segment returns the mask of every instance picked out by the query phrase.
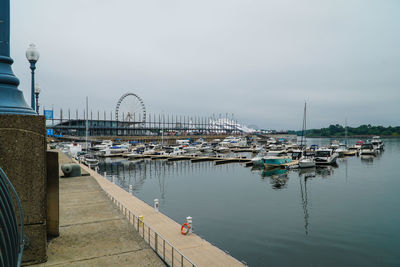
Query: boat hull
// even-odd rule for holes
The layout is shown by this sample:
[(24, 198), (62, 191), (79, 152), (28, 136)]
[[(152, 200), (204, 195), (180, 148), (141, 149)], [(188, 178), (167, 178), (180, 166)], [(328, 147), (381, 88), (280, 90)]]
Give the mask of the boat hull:
[(264, 158), (263, 161), (265, 167), (268, 168), (274, 167), (281, 166), (284, 164), (286, 164), (292, 162), (292, 161), (291, 157), (276, 157), (272, 158)]
[(314, 167), (316, 166), (316, 162), (313, 160), (300, 160), (299, 163), (299, 167), (302, 168), (309, 168)]

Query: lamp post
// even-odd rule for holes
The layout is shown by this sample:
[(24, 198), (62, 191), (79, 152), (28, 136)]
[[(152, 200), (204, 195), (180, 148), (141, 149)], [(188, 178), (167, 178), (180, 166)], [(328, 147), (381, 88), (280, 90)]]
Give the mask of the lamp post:
[(18, 90), (19, 80), (14, 74), (11, 67), (13, 61), (10, 57), (10, 0), (1, 0), (0, 3), (0, 70), (0, 114), (9, 114), (32, 115), (37, 114), (26, 104), (22, 91)]
[(35, 92), (34, 87), (34, 75), (36, 67), (36, 63), (38, 60), (40, 55), (36, 48), (36, 46), (32, 43), (31, 43), (28, 48), (26, 52), (26, 57), (29, 62), (30, 62), (31, 76), (32, 74), (31, 83), (31, 108), (35, 110), (35, 103), (34, 96)]
[(35, 87), (35, 94), (36, 102), (35, 100), (36, 104), (36, 109), (35, 109), (37, 114), (39, 114), (39, 95), (41, 90), (40, 89), (39, 85), (36, 82)]

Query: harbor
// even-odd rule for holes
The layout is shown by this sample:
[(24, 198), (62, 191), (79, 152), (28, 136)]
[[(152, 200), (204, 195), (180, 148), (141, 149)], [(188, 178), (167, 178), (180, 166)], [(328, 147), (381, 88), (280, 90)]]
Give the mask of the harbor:
[[(147, 159), (133, 162), (123, 158), (111, 158), (99, 163), (99, 173), (113, 181), (127, 192), (132, 184), (132, 193), (152, 207), (156, 198), (160, 200), (159, 210), (177, 222), (183, 223), (188, 215), (193, 217), (194, 232), (250, 266), (283, 265), (309, 266), (310, 264), (330, 266), (360, 262), (365, 266), (388, 265), (394, 264), (398, 259), (395, 246), (398, 235), (386, 238), (385, 233), (392, 232), (400, 218), (396, 215), (393, 221), (381, 220), (384, 212), (380, 207), (384, 206), (394, 211), (396, 201), (391, 202), (382, 197), (387, 189), (378, 186), (385, 181), (394, 185), (399, 183), (394, 177), (395, 169), (391, 167), (400, 148), (398, 140), (385, 140), (386, 150), (377, 156), (357, 156), (338, 158), (336, 166), (321, 166), (304, 169), (294, 169), (245, 167), (244, 163), (217, 165), (213, 162), (203, 162), (193, 163), (188, 160), (172, 162)], [(328, 139), (315, 139), (310, 141), (322, 145), (330, 144)], [(374, 257), (372, 251), (386, 252), (387, 258)], [(292, 257), (282, 257), (287, 251), (291, 253)], [(357, 200), (352, 196), (356, 193), (362, 196)], [(371, 232), (377, 225), (381, 226), (378, 231)], [(312, 257), (313, 252), (320, 256)], [(351, 138), (350, 143), (358, 141)]]
[[(171, 155), (166, 153), (173, 145), (163, 146), (155, 149), (155, 144), (137, 144), (126, 152), (105, 154), (98, 151), (93, 152), (99, 155), (99, 163), (86, 168), (103, 187), (112, 186), (114, 194), (109, 196), (134, 224), (139, 225), (138, 215), (153, 218), (155, 198), (160, 211), (174, 222), (162, 236), (172, 244), (176, 238), (167, 234), (176, 231), (178, 239), (185, 244), (186, 236), (179, 234), (180, 225), (184, 223), (187, 216), (193, 217), (193, 230), (199, 238), (215, 245), (227, 255), (231, 255), (237, 259), (237, 263), (252, 266), (262, 266), (265, 261), (273, 265), (279, 262), (276, 256), (254, 247), (251, 240), (260, 240), (260, 234), (266, 241), (270, 238), (260, 233), (259, 229), (264, 229), (267, 225), (282, 224), (289, 230), (296, 230), (296, 240), (309, 239), (318, 234), (319, 222), (313, 223), (319, 211), (313, 211), (318, 204), (313, 201), (313, 185), (323, 186), (317, 190), (332, 191), (323, 184), (338, 183), (343, 187), (355, 177), (354, 168), (365, 174), (369, 165), (380, 162), (385, 158), (388, 149), (392, 153), (393, 145), (397, 144), (395, 140), (379, 141), (386, 147), (369, 154), (361, 151), (362, 144), (371, 142), (354, 139), (347, 140), (349, 147), (359, 144), (359, 149), (354, 153), (341, 153), (339, 141), (326, 139), (307, 139), (306, 150), (310, 152), (311, 148), (320, 147), (316, 152), (332, 147), (337, 155), (334, 163), (301, 168), (298, 159), (272, 167), (254, 164), (258, 154), (269, 155), (259, 149), (268, 147), (270, 151), (282, 153), (282, 149), (291, 150), (291, 157), (297, 158), (298, 150), (292, 138), (278, 140), (269, 138), (267, 143), (254, 137), (251, 142), (242, 147), (233, 146), (239, 138), (228, 137), (228, 140), (237, 140), (230, 144), (229, 153), (202, 153), (191, 150), (185, 154)], [(280, 195), (264, 200), (263, 192), (267, 181), (271, 190), (283, 195), (285, 191), (290, 192), (289, 199), (295, 203), (299, 201), (296, 197), (300, 197), (300, 204), (287, 207), (288, 200), (281, 199)], [(149, 231), (144, 231), (136, 226), (144, 239), (149, 240), (155, 251), (161, 251), (154, 235), (148, 236)], [(240, 245), (229, 238), (229, 231), (243, 232), (245, 226), (247, 235), (238, 239)], [(275, 217), (261, 215), (247, 205), (253, 205), (261, 210), (268, 209), (268, 214), (276, 214)], [(115, 200), (124, 195), (137, 197), (140, 204), (135, 202)], [(241, 200), (241, 194), (247, 194), (247, 190), (251, 190), (255, 195), (251, 200)], [(267, 242), (269, 248), (280, 254), (279, 246), (275, 248), (272, 240)], [(211, 202), (204, 200), (202, 192), (206, 188)], [(192, 263), (197, 258), (186, 254), (183, 248), (182, 252)], [(291, 248), (289, 243), (285, 243), (285, 249), (294, 250), (300, 253), (303, 250)], [(221, 192), (226, 199), (217, 203), (211, 201), (218, 199)], [(235, 218), (235, 220), (221, 220), (217, 214), (223, 214), (224, 218)], [(156, 224), (163, 228), (164, 220), (156, 219)], [(264, 189), (255, 191), (254, 185), (258, 184)], [(203, 266), (218, 266), (217, 261)], [(321, 259), (313, 263), (328, 264)], [(290, 208), (285, 217), (280, 213)], [(293, 222), (276, 220), (283, 217)], [(272, 211), (272, 205), (277, 205), (278, 210)], [(185, 141), (185, 147), (191, 147), (191, 143)], [(245, 218), (257, 218), (254, 223)], [(253, 257), (250, 250), (259, 251)], [(294, 181), (300, 184), (300, 194), (297, 190), (298, 185)], [(216, 190), (208, 189), (211, 184)], [(205, 147), (197, 141), (198, 147)], [(285, 265), (295, 264), (286, 261)], [(354, 258), (349, 255), (348, 262)], [(311, 262), (304, 262), (305, 267)], [(296, 262), (299, 267), (304, 264)], [(145, 154), (148, 150), (153, 154)], [(337, 262), (330, 258), (329, 262)], [(155, 228), (154, 232), (162, 231)], [(342, 177), (336, 182), (336, 177)], [(298, 216), (300, 210), (303, 216)], [(221, 140), (217, 147), (225, 140)]]
[(399, 74), (400, 64), (398, 25), (399, 2), (352, 1), (343, 3), (335, 1), (197, 1), (22, 1), (0, 0), (0, 267), (43, 266), (226, 267), (313, 266), (336, 267), (400, 267), (400, 193), (399, 164), (400, 144)]

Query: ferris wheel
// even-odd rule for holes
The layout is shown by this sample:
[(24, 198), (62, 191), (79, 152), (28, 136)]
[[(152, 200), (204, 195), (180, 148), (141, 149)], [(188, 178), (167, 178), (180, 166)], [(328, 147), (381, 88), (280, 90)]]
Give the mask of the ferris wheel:
[(136, 123), (145, 123), (146, 117), (146, 109), (143, 100), (137, 95), (133, 93), (126, 93), (121, 96), (117, 103), (115, 113), (115, 117), (117, 121), (120, 121)]

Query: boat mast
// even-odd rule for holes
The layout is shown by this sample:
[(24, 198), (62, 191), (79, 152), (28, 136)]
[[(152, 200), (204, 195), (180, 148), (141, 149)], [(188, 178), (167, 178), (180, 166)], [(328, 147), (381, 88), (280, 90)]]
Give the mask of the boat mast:
[(86, 135), (85, 140), (86, 152), (88, 152), (88, 97), (86, 97)]
[(302, 131), (301, 144), (300, 144), (302, 148), (300, 149), (304, 150), (305, 149), (306, 137), (306, 103), (305, 101), (304, 109), (303, 120)]
[(345, 120), (345, 144), (347, 147), (348, 142), (347, 129), (347, 117)]

